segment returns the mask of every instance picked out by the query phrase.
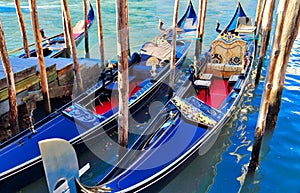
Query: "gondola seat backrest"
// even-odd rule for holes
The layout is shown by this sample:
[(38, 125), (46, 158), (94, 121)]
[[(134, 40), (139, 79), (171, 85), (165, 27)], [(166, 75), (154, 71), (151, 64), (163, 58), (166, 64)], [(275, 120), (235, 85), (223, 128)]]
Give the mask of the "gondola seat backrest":
[(234, 74), (238, 74), (242, 71), (244, 64), (244, 59), (246, 55), (247, 49), (247, 45), (248, 45), (246, 41), (239, 39), (235, 39), (230, 41), (224, 40), (226, 39), (219, 38), (212, 43), (211, 47), (212, 63), (208, 64), (208, 69), (210, 69), (209, 73), (213, 73), (217, 71), (222, 73), (223, 78), (229, 78), (227, 77)]
[(218, 39), (214, 41), (211, 46), (211, 52), (213, 59), (216, 54), (220, 56), (221, 56), (221, 61), (218, 63), (229, 63), (234, 57), (238, 57), (241, 62), (246, 54), (247, 42), (243, 41), (245, 40), (238, 39), (231, 42), (226, 42), (226, 41), (222, 39)]

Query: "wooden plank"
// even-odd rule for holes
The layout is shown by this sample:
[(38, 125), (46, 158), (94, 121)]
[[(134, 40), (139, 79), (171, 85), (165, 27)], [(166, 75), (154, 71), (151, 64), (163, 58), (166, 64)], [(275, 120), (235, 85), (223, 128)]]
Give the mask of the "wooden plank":
[(46, 69), (48, 84), (52, 82), (57, 79), (57, 77), (56, 64), (54, 64), (52, 65), (47, 67)]
[[(32, 66), (32, 67), (27, 68), (22, 71), (20, 71), (14, 74), (15, 83), (16, 82), (18, 82), (23, 80), (27, 78), (27, 77), (37, 73), (36, 70), (36, 66)], [(4, 78), (0, 80), (0, 89), (2, 89), (6, 87), (7, 87), (6, 80), (5, 78)]]
[[(40, 82), (39, 76), (35, 75), (31, 75), (22, 80), (17, 82), (15, 85), (16, 94), (22, 92), (26, 90), (30, 87)], [(0, 102), (5, 100), (9, 97), (8, 88), (6, 87), (0, 90)]]

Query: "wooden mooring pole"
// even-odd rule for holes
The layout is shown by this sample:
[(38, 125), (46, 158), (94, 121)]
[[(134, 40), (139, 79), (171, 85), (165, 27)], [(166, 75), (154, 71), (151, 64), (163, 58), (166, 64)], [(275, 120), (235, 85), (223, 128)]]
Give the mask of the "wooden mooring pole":
[[(258, 41), (259, 37), (258, 39), (260, 29), (257, 28), (261, 28), (259, 26), (259, 22), (261, 21), (262, 13), (263, 12), (262, 7), (263, 0), (258, 0), (256, 12), (255, 23), (256, 28), (255, 31), (256, 38), (255, 39), (255, 54), (254, 54), (256, 58), (256, 54), (258, 49)], [(265, 2), (264, 0), (264, 6), (265, 4), (266, 0)]]
[[(261, 36), (261, 46), (258, 60), (257, 71), (255, 82), (255, 85), (258, 85), (259, 83), (260, 78), (263, 64), (265, 55), (266, 55), (267, 50), (269, 43), (270, 35), (272, 27), (273, 15), (274, 10), (275, 6), (276, 0), (265, 0), (266, 2), (265, 8), (263, 11), (261, 27), (262, 29)], [(260, 29), (259, 27), (257, 33), (259, 33)]]
[(178, 12), (179, 8), (180, 0), (175, 0), (174, 10), (173, 19), (172, 39), (171, 59), (170, 62), (170, 75), (169, 88), (170, 86), (169, 93), (169, 97), (170, 99), (173, 95), (174, 86), (175, 82), (176, 62), (176, 50), (177, 32), (177, 28)]
[(290, 57), (290, 53), (294, 42), (298, 34), (299, 30), (300, 15), (299, 0), (289, 0), (288, 6), (286, 10), (289, 15), (288, 19), (286, 18), (284, 25), (282, 29), (282, 36), (280, 45), (282, 45), (276, 50), (276, 54), (278, 54), (278, 58), (276, 62), (276, 68), (275, 75), (269, 101), (270, 105), (268, 112), (266, 129), (274, 129), (276, 125), (278, 114), (280, 110), (280, 107), (285, 78), (286, 71), (288, 63)]
[(37, 11), (36, 2), (35, 0), (29, 0), (30, 11), (31, 15), (32, 26), (34, 34), (36, 45), (36, 50), (38, 59), (38, 63), (40, 68), (40, 77), (41, 81), (42, 91), (44, 102), (44, 106), (45, 110), (47, 113), (51, 113), (51, 109), (49, 93), (48, 85), (47, 76), (44, 58), (41, 35), (38, 20), (38, 15)]
[(119, 101), (119, 105), (118, 128), (118, 139), (119, 145), (118, 152), (119, 158), (120, 160), (127, 151), (128, 141), (128, 99), (129, 93), (128, 70), (128, 58), (129, 44), (128, 46), (129, 38), (129, 32), (128, 7), (128, 0), (116, 0), (116, 12), (117, 30), (118, 52), (118, 81)]
[(202, 50), (202, 43), (201, 32), (200, 34), (201, 30), (201, 27), (202, 23), (201, 25), (202, 18), (201, 20), (202, 14), (203, 0), (199, 0), (198, 15), (198, 19), (197, 30), (196, 37), (195, 54), (196, 60), (197, 62), (199, 58)]
[(63, 31), (65, 44), (66, 54), (66, 58), (70, 58), (71, 52), (70, 46), (70, 42), (68, 37), (67, 26), (66, 21), (65, 17), (66, 18), (63, 8), (63, 5), (62, 8), (62, 15)]
[(23, 47), (25, 52), (26, 58), (29, 58), (30, 56), (30, 52), (29, 48), (27, 35), (26, 30), (24, 19), (22, 13), (21, 7), (20, 4), (20, 0), (15, 0), (16, 11), (17, 13), (19, 23), (21, 32), (23, 39)]
[(83, 83), (80, 70), (77, 53), (75, 40), (74, 39), (74, 35), (72, 27), (72, 23), (68, 5), (68, 0), (61, 0), (62, 5), (63, 7), (63, 11), (64, 13), (67, 30), (67, 35), (70, 42), (70, 47), (72, 51), (73, 65), (74, 63), (75, 68), (75, 72), (77, 84), (77, 86), (79, 93), (83, 92)]
[(255, 26), (257, 26), (261, 16), (261, 9), (263, 0), (258, 0), (256, 12), (255, 22)]
[(85, 56), (86, 58), (90, 58), (89, 47), (89, 43), (88, 28), (88, 8), (89, 4), (88, 6), (89, 2), (87, 5), (87, 0), (83, 0), (84, 16), (84, 21), (85, 37), (85, 54), (86, 52)]
[(6, 78), (8, 90), (9, 110), (9, 121), (10, 127), (12, 131), (12, 135), (19, 133), (18, 116), (18, 112), (16, 96), (16, 91), (15, 84), (14, 75), (10, 62), (7, 52), (5, 38), (2, 26), (2, 22), (0, 19), (0, 52), (3, 68), (6, 74)]
[[(285, 76), (286, 71), (292, 47), (295, 40), (299, 31), (300, 23), (300, 4), (299, 0), (281, 0), (278, 6), (277, 24), (273, 44), (272, 54), (269, 66), (269, 73), (266, 80), (265, 84), (265, 88), (261, 104), (261, 108), (260, 110), (259, 117), (256, 128), (255, 139), (252, 152), (251, 159), (248, 169), (250, 171), (255, 171), (255, 170), (259, 164), (259, 155), (262, 142), (265, 130), (271, 129), (275, 128), (278, 115), (280, 108), (282, 92), (284, 84)], [(287, 13), (289, 16), (285, 17)]]
[(197, 32), (196, 36), (197, 40), (196, 39), (195, 54), (196, 60), (197, 62), (199, 58), (202, 51), (202, 45), (204, 33), (205, 25), (206, 16), (207, 4), (207, 0), (199, 0), (198, 16), (199, 16), (197, 28)]
[(105, 66), (105, 59), (104, 44), (103, 29), (102, 20), (101, 5), (100, 0), (97, 0), (97, 7), (98, 23), (98, 33), (100, 52), (100, 57), (103, 69)]
[[(256, 24), (256, 34), (257, 38), (259, 37), (261, 29), (262, 20), (265, 12), (266, 6), (266, 4), (268, 0), (264, 0), (262, 5), (261, 11), (258, 14), (257, 12), (255, 13), (259, 15), (256, 15), (256, 21), (254, 22), (258, 22)], [(261, 6), (259, 3), (260, 3), (260, 0), (259, 0), (258, 5), (256, 6)], [(258, 7), (257, 9), (259, 9)]]
[(126, 3), (125, 7), (128, 8), (124, 11), (126, 11), (126, 18), (127, 16), (126, 20), (128, 21), (127, 23), (128, 27), (127, 25), (128, 31), (127, 29), (128, 36), (127, 41), (127, 45), (128, 53), (127, 51), (128, 57), (129, 58), (131, 57), (130, 44), (130, 40), (129, 35), (130, 37), (130, 32), (129, 28), (130, 29), (129, 14), (128, 4), (128, 0), (126, 0), (125, 4)]

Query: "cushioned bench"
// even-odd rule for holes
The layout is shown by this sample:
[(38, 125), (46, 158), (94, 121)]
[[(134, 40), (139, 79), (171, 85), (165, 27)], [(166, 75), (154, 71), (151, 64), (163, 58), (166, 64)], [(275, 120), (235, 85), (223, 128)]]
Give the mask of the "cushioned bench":
[(243, 66), (241, 65), (233, 65), (226, 63), (210, 63), (207, 65), (206, 72), (206, 73), (210, 73), (214, 74), (214, 76), (222, 78), (228, 78), (232, 75), (239, 75), (243, 68)]

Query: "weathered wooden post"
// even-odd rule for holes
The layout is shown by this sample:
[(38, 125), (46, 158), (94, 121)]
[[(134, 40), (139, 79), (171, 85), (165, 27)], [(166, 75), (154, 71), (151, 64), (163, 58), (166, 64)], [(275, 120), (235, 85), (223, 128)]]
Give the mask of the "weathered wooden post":
[(177, 0), (175, 1), (174, 10), (173, 18), (172, 41), (171, 57), (170, 64), (170, 80), (169, 84), (170, 88), (169, 93), (169, 98), (172, 97), (174, 88), (175, 81), (176, 63), (176, 50), (177, 32), (177, 27), (178, 13), (180, 0)]
[(66, 18), (63, 8), (63, 5), (62, 8), (62, 15), (63, 31), (65, 44), (66, 54), (66, 58), (70, 58), (71, 53), (70, 46), (70, 42), (68, 37), (67, 26), (66, 21), (65, 17)]
[[(128, 33), (127, 31), (128, 35), (128, 38), (130, 36), (130, 32), (129, 29), (130, 25), (129, 18), (129, 13), (128, 4), (128, 0), (126, 0), (126, 8), (127, 6), (126, 13), (126, 18), (127, 16), (126, 20), (129, 22), (127, 22), (128, 24), (128, 28), (127, 26), (128, 29)], [(128, 54), (127, 52), (128, 55), (128, 59), (129, 58), (131, 57), (130, 46), (130, 40), (131, 39), (127, 38), (127, 43), (128, 47), (127, 45), (128, 50)]]
[(121, 159), (126, 152), (126, 149), (128, 145), (128, 98), (129, 94), (128, 71), (128, 54), (129, 46), (128, 48), (129, 37), (128, 10), (128, 0), (116, 0), (116, 17), (117, 25), (118, 57), (118, 81), (119, 101), (118, 134), (118, 138), (119, 146), (118, 151), (119, 159)]
[(39, 65), (40, 69), (40, 77), (41, 81), (42, 91), (44, 102), (45, 110), (47, 113), (51, 113), (51, 109), (49, 93), (48, 85), (47, 76), (44, 58), (41, 36), (40, 30), (38, 22), (38, 15), (37, 11), (36, 2), (35, 0), (29, 0), (30, 9), (32, 25), (33, 30), (36, 44), (36, 49), (38, 60)]
[(26, 57), (29, 58), (30, 56), (30, 52), (28, 43), (28, 39), (27, 37), (25, 24), (20, 4), (20, 0), (15, 0), (16, 11), (17, 13), (19, 23), (21, 32), (23, 39), (23, 46), (25, 53)]
[(203, 0), (199, 0), (198, 15), (198, 19), (197, 30), (196, 37), (195, 54), (196, 60), (197, 62), (199, 58), (201, 53), (202, 48), (202, 44), (201, 29), (202, 14)]
[(104, 42), (103, 31), (102, 20), (101, 5), (100, 0), (97, 0), (97, 7), (98, 23), (98, 34), (100, 50), (100, 55), (102, 66), (103, 67), (105, 67), (105, 57), (104, 52), (105, 54), (104, 49)]
[[(266, 124), (266, 129), (274, 129), (276, 125), (277, 120), (279, 111), (280, 111), (280, 107), (285, 78), (286, 71), (288, 64), (292, 47), (295, 40), (299, 31), (300, 15), (299, 0), (289, 0), (287, 9), (285, 9), (289, 16), (284, 22), (284, 27), (279, 29), (282, 33), (282, 37), (280, 43), (276, 42), (277, 48), (275, 51), (277, 56), (278, 53), (278, 58), (275, 65), (276, 67), (274, 79), (269, 101), (270, 106), (269, 107)], [(279, 10), (282, 11), (284, 10)]]
[[(265, 0), (266, 2), (266, 6), (264, 12), (263, 10), (262, 27), (262, 38), (260, 51), (258, 61), (257, 72), (255, 82), (256, 85), (258, 85), (260, 77), (264, 59), (269, 44), (270, 34), (272, 27), (273, 14), (276, 0)], [(256, 32), (259, 33), (259, 31)]]
[(70, 45), (72, 52), (73, 63), (75, 67), (75, 71), (77, 84), (79, 92), (82, 92), (83, 90), (83, 83), (80, 70), (77, 53), (75, 40), (74, 39), (74, 34), (73, 32), (71, 18), (68, 6), (68, 0), (61, 0), (62, 5), (63, 7), (65, 19), (67, 30), (67, 35), (70, 42)]
[(85, 37), (85, 50), (86, 54), (85, 56), (86, 58), (90, 58), (89, 47), (88, 29), (88, 9), (87, 0), (83, 0), (84, 16), (84, 21)]
[(204, 3), (202, 4), (203, 8), (202, 6), (201, 21), (201, 30), (200, 32), (202, 42), (203, 40), (205, 25), (206, 16), (207, 4), (207, 0), (204, 0)]
[(256, 32), (259, 32), (258, 29), (258, 27), (261, 28), (258, 26), (259, 22), (260, 21), (261, 21), (262, 12), (263, 10), (261, 9), (262, 5), (262, 1), (264, 0), (258, 0), (256, 12), (255, 23), (256, 28), (255, 31), (255, 36), (257, 33), (257, 37), (255, 39), (255, 53), (254, 55), (256, 56), (258, 45), (258, 34), (260, 34)]
[(256, 12), (255, 22), (255, 26), (257, 26), (259, 20), (261, 15), (261, 8), (263, 0), (258, 0)]
[(7, 51), (6, 45), (5, 38), (2, 26), (2, 22), (0, 19), (0, 52), (2, 64), (6, 74), (6, 78), (8, 90), (9, 108), (9, 122), (11, 130), (13, 135), (17, 134), (19, 132), (18, 117), (18, 111), (16, 97), (16, 91), (15, 86), (14, 75), (10, 62)]
[(198, 13), (199, 19), (198, 17), (197, 33), (196, 38), (197, 38), (196, 42), (195, 51), (196, 60), (197, 62), (199, 58), (202, 51), (202, 45), (204, 33), (205, 25), (206, 16), (207, 4), (207, 0), (199, 0), (199, 6)]
[[(262, 0), (258, 0), (258, 3), (256, 13), (255, 23), (256, 27), (256, 36), (258, 37), (260, 33), (260, 30), (263, 16), (265, 11), (266, 6), (266, 2), (269, 0), (264, 0), (263, 3), (264, 4), (262, 4)], [(262, 5), (262, 6), (261, 8), (261, 3)]]
[[(278, 6), (277, 24), (273, 44), (272, 54), (269, 66), (269, 72), (267, 78), (265, 82), (265, 88), (261, 104), (261, 108), (260, 110), (259, 117), (256, 128), (255, 139), (252, 152), (251, 159), (248, 169), (250, 171), (255, 171), (255, 170), (259, 164), (259, 155), (262, 142), (265, 130), (270, 128), (274, 128), (276, 124), (278, 114), (280, 107), (282, 92), (285, 76), (286, 70), (294, 40), (295, 40), (299, 30), (300, 18), (300, 2), (297, 0), (281, 0)], [(288, 12), (289, 17), (285, 17)]]

